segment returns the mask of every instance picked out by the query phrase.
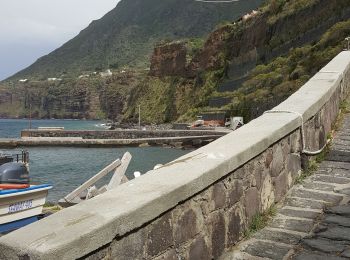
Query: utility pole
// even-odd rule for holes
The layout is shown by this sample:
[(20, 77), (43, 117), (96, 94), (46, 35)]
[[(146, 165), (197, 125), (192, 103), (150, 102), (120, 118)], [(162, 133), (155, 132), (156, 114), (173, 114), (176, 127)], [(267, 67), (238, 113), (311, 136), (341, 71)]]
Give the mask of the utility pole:
[(31, 116), (32, 112), (31, 109), (32, 111), (32, 105), (30, 102), (29, 109), (29, 129), (32, 129), (32, 123), (31, 119), (32, 115)]
[(141, 130), (141, 111), (140, 107), (141, 107), (139, 104), (139, 114), (138, 112), (139, 116), (138, 122), (139, 130)]

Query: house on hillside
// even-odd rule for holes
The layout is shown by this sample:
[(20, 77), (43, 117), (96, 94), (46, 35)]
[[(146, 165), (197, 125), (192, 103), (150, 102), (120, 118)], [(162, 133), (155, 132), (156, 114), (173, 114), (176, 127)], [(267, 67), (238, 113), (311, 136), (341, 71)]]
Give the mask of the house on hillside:
[(62, 79), (60, 78), (48, 78), (47, 81), (62, 81)]
[(113, 74), (109, 68), (108, 70), (107, 70), (104, 72), (100, 72), (100, 76), (103, 77), (108, 77), (113, 75)]

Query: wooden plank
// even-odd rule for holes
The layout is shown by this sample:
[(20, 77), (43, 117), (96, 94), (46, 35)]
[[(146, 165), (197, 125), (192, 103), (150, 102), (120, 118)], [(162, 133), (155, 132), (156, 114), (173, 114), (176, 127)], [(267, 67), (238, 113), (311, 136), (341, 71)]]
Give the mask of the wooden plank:
[(129, 164), (132, 158), (131, 154), (128, 152), (126, 152), (123, 156), (121, 160), (121, 164), (115, 171), (107, 187), (107, 190), (110, 190), (116, 188), (121, 182)]
[(58, 204), (62, 207), (65, 208), (75, 205), (83, 201), (84, 200), (82, 200), (78, 197), (75, 198), (71, 201), (66, 201), (64, 198), (59, 200)]
[(102, 186), (98, 191), (100, 195), (101, 194), (107, 191), (107, 185)]
[(90, 199), (98, 195), (99, 195), (99, 190), (95, 187), (97, 186), (92, 186), (88, 188), (88, 192), (86, 196), (86, 200)]
[(75, 197), (79, 196), (79, 194), (91, 186), (95, 184), (95, 183), (106, 175), (114, 169), (121, 165), (121, 161), (118, 159), (107, 166), (102, 170), (87, 181), (76, 189), (66, 196), (64, 198), (66, 202), (72, 201)]
[(121, 184), (125, 183), (129, 181), (129, 179), (124, 175), (121, 181)]

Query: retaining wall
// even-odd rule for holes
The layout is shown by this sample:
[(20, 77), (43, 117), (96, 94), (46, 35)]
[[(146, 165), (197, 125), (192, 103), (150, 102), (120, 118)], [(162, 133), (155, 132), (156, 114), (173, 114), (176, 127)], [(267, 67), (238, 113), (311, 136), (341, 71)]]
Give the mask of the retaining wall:
[(57, 138), (62, 137), (81, 137), (84, 139), (130, 139), (153, 138), (183, 137), (190, 136), (209, 136), (215, 135), (222, 136), (228, 133), (223, 131), (224, 132), (209, 130), (161, 130), (152, 131), (134, 130), (101, 130), (97, 131), (91, 130), (60, 130), (56, 131), (50, 130), (44, 130), (29, 129), (21, 131), (21, 137), (53, 137)]
[[(39, 222), (0, 238), (0, 259), (11, 259), (212, 259), (216, 259), (227, 249), (233, 246), (242, 238), (254, 215), (265, 210), (275, 203), (281, 200), (300, 173), (302, 163), (301, 130), (301, 118), (295, 113), (268, 113), (252, 121), (248, 124), (206, 146), (201, 148), (139, 178), (122, 185), (118, 188), (81, 204), (62, 211)], [(324, 145), (332, 124), (336, 118), (341, 100), (346, 96), (350, 83), (350, 52), (342, 52), (298, 91), (274, 109), (293, 111), (301, 114), (304, 120), (306, 149), (317, 150)]]

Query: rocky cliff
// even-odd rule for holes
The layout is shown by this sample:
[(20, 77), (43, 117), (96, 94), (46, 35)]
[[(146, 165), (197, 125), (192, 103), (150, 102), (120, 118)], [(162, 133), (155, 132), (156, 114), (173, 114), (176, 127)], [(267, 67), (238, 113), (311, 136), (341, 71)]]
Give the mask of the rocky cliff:
[(187, 50), (185, 44), (181, 42), (175, 42), (171, 43), (165, 44), (160, 44), (155, 47), (151, 60), (150, 72), (149, 75), (159, 77), (167, 75), (170, 76), (182, 76), (186, 74), (186, 62)]
[(232, 115), (244, 116), (248, 120), (257, 116), (289, 96), (342, 49), (344, 38), (350, 34), (350, 2), (346, 0), (269, 0), (257, 10), (249, 12), (234, 22), (227, 22), (208, 35), (205, 41), (197, 37), (174, 42), (164, 41), (155, 47), (151, 59), (151, 64), (149, 72), (143, 69), (134, 70), (126, 75), (124, 70), (114, 70), (115, 74), (111, 77), (103, 78), (96, 76), (78, 79), (67, 76), (60, 82), (32, 81), (22, 84), (16, 83), (0, 89), (0, 110), (4, 116), (22, 116), (28, 114), (29, 104), (33, 104), (33, 109), (39, 117), (60, 117), (87, 118), (105, 117), (127, 120), (137, 120), (139, 104), (142, 108), (142, 121), (150, 123), (159, 123), (177, 120), (190, 120), (203, 111), (223, 110)]
[(101, 69), (126, 67), (140, 67), (145, 68), (149, 66), (149, 56), (155, 43), (165, 39), (172, 40), (187, 38), (203, 37), (215, 28), (217, 24), (223, 21), (231, 21), (236, 19), (246, 12), (259, 6), (263, 0), (248, 0), (224, 3), (205, 3), (192, 0), (121, 0), (116, 7), (99, 20), (94, 21), (74, 38), (53, 52), (40, 58), (32, 65), (14, 75), (11, 79), (28, 78), (42, 79), (49, 77), (57, 77), (63, 73), (76, 76), (83, 71), (94, 71)]
[[(209, 35), (203, 47), (185, 64), (181, 64), (182, 74), (177, 74), (175, 90), (170, 91), (177, 93), (182, 91), (175, 103), (179, 103), (175, 109), (174, 119), (184, 118), (182, 107), (188, 108), (186, 114), (190, 117), (199, 112), (222, 109), (233, 115), (244, 115), (248, 120), (255, 117), (280, 102), (293, 92), (304, 82), (329, 61), (336, 52), (342, 50), (343, 41), (349, 31), (342, 21), (348, 21), (350, 17), (350, 2), (345, 0), (321, 0), (305, 1), (301, 0), (287, 1), (277, 1), (271, 0), (259, 9), (245, 15), (235, 22), (226, 24)], [(174, 80), (174, 75), (167, 70), (162, 70), (164, 61), (172, 56), (168, 49), (166, 54), (158, 50), (153, 55), (150, 75), (157, 76), (163, 81)], [(185, 99), (188, 92), (193, 95), (191, 101)], [(178, 53), (177, 45), (173, 45), (173, 55)], [(147, 103), (147, 98), (141, 95), (140, 99)]]
[(0, 87), (0, 117), (20, 118), (29, 116), (30, 112), (34, 118), (54, 118), (93, 119), (104, 118), (121, 119), (123, 112), (125, 103), (129, 93), (139, 82), (140, 78), (144, 78), (144, 72), (126, 71), (116, 72), (112, 75), (108, 77), (102, 77), (99, 75), (90, 75), (89, 77), (75, 78), (65, 78), (53, 81), (30, 81), (23, 83), (18, 82), (12, 85)]

